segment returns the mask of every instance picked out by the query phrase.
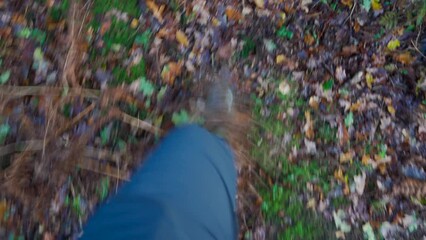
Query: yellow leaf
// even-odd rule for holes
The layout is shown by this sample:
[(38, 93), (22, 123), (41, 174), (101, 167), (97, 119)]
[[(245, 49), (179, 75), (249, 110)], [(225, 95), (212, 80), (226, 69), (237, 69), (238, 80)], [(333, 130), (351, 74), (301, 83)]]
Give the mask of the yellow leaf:
[(381, 0), (372, 0), (371, 3), (372, 9), (375, 11), (379, 11), (383, 9), (381, 4), (380, 1)]
[(369, 89), (373, 88), (372, 87), (373, 82), (374, 84), (374, 79), (371, 73), (366, 73), (366, 82)]
[(387, 48), (392, 51), (399, 47), (400, 45), (400, 41), (397, 39), (396, 39), (389, 41), (389, 43), (387, 44)]
[(338, 170), (335, 170), (334, 175), (335, 179), (336, 179), (342, 182), (345, 182), (342, 169), (341, 170), (340, 166)]
[(149, 9), (153, 12), (154, 17), (155, 17), (161, 22), (163, 22), (163, 19), (162, 14), (164, 10), (165, 6), (163, 5), (159, 7), (154, 1), (150, 0), (146, 0), (146, 4)]
[(389, 112), (392, 116), (395, 116), (396, 111), (392, 105), (388, 105), (387, 108)]
[(180, 30), (179, 29), (176, 33), (176, 38), (178, 42), (186, 47), (190, 46), (189, 45), (189, 42), (187, 37), (184, 32), (183, 32)]
[(281, 55), (277, 55), (276, 58), (276, 62), (277, 64), (281, 64), (283, 61), (284, 63), (285, 57), (283, 54), (279, 54)]
[(344, 5), (350, 7), (348, 8), (352, 7), (353, 3), (352, 0), (341, 0), (341, 3)]
[(137, 19), (133, 19), (131, 23), (131, 28), (135, 29), (135, 27), (136, 29), (139, 23)]
[(365, 166), (369, 165), (370, 161), (371, 161), (370, 156), (367, 155), (363, 155), (362, 160), (362, 164), (366, 165)]
[(264, 0), (254, 0), (254, 2), (258, 8), (262, 8), (262, 10), (265, 6), (265, 4)]

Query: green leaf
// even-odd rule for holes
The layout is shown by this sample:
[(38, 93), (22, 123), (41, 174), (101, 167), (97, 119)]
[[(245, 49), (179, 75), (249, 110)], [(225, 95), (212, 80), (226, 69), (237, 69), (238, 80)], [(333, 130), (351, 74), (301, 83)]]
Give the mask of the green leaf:
[(101, 141), (101, 145), (104, 145), (108, 143), (110, 138), (111, 131), (111, 127), (105, 127), (100, 133)]
[(140, 35), (136, 36), (135, 41), (136, 44), (144, 45), (145, 49), (149, 46), (149, 42), (152, 34), (150, 30), (149, 29), (147, 30)]
[(145, 77), (141, 77), (143, 78), (140, 78), (140, 83), (139, 90), (147, 97), (151, 97), (155, 90), (153, 84), (148, 81), (147, 80)]
[(39, 62), (43, 61), (43, 53), (40, 47), (39, 47), (37, 48), (36, 48), (33, 54), (33, 58), (35, 62)]
[(2, 85), (6, 83), (9, 79), (11, 74), (11, 72), (12, 71), (8, 70), (7, 71), (1, 74), (0, 77), (0, 85)]
[(363, 8), (368, 12), (370, 11), (371, 7), (371, 0), (363, 0), (362, 5)]
[(386, 157), (387, 149), (387, 145), (385, 144), (380, 144), (379, 149), (380, 147), (379, 152), (379, 154), (381, 158), (385, 158)]
[(291, 30), (287, 29), (287, 27), (283, 25), (277, 32), (277, 36), (280, 37), (290, 39), (292, 39), (294, 34)]
[(353, 112), (351, 112), (345, 117), (345, 121), (344, 119), (346, 127), (349, 127), (353, 125), (354, 120), (353, 116)]
[(251, 53), (255, 52), (256, 45), (254, 41), (253, 40), (249, 38), (245, 38), (243, 48), (241, 52), (241, 57), (243, 58), (247, 58)]
[(25, 27), (21, 29), (17, 34), (18, 37), (28, 39), (31, 35), (31, 29), (30, 29), (26, 27)]
[(6, 138), (10, 132), (11, 128), (9, 124), (5, 123), (5, 124), (0, 125), (0, 144), (3, 144), (5, 142)]
[(35, 29), (31, 32), (30, 37), (41, 44), (44, 44), (46, 40), (47, 35), (46, 34), (46, 33), (38, 29)]
[(323, 87), (322, 85), (324, 91), (327, 91), (332, 89), (334, 84), (334, 83), (333, 79), (330, 79), (323, 83)]
[(188, 113), (184, 110), (181, 110), (181, 111), (177, 113), (173, 113), (172, 117), (172, 121), (174, 125), (181, 125), (189, 122), (189, 117)]
[(368, 223), (364, 224), (362, 228), (364, 233), (364, 239), (371, 240), (376, 240), (374, 233), (374, 232), (371, 225), (369, 224), (371, 223)]

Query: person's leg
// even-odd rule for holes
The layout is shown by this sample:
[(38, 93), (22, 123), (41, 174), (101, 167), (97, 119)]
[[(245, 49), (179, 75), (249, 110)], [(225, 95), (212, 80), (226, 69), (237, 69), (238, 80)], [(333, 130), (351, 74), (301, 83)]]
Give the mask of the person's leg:
[(236, 190), (236, 173), (231, 149), (225, 141), (197, 125), (189, 125), (175, 129), (168, 135), (134, 175), (129, 183), (125, 184), (109, 201), (97, 210), (84, 230), (82, 238), (87, 239), (237, 239), (236, 206), (235, 202)]

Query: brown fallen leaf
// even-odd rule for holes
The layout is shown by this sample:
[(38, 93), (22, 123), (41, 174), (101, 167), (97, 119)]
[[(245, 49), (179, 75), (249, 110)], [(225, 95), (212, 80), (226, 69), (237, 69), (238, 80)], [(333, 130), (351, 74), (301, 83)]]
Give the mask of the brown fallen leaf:
[(243, 17), (240, 12), (235, 9), (231, 7), (227, 7), (225, 13), (228, 19), (231, 20), (236, 21), (236, 22), (240, 21)]
[(405, 52), (394, 56), (394, 59), (399, 62), (405, 65), (409, 65), (413, 63), (415, 61), (415, 57), (411, 56), (412, 55), (408, 52)]
[(358, 52), (357, 46), (355, 45), (349, 45), (351, 46), (346, 46), (342, 48), (342, 50), (341, 55), (345, 57), (348, 57)]
[(170, 62), (166, 65), (163, 68), (162, 73), (161, 71), (161, 76), (164, 82), (170, 85), (173, 85), (176, 78), (177, 77), (181, 74), (182, 70), (183, 62), (181, 61), (177, 62)]
[(176, 33), (176, 40), (181, 44), (186, 47), (190, 46), (189, 45), (189, 41), (187, 37), (184, 32), (183, 32), (180, 30), (179, 29)]
[(304, 42), (309, 46), (313, 45), (315, 41), (314, 37), (310, 34), (306, 34), (304, 37)]

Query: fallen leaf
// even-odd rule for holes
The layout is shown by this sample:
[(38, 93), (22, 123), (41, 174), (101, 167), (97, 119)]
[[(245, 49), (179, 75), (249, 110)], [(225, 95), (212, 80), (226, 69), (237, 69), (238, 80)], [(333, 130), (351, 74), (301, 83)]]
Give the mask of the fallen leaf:
[(345, 57), (348, 57), (352, 55), (357, 53), (358, 51), (358, 49), (356, 45), (349, 45), (351, 46), (346, 46), (342, 48), (342, 50), (341, 55)]
[(291, 88), (290, 90), (290, 86), (286, 81), (282, 81), (279, 85), (279, 89), (278, 89), (281, 94), (286, 95), (290, 92)]
[(307, 138), (312, 140), (315, 136), (314, 131), (313, 120), (312, 122), (310, 111), (305, 111), (305, 114), (306, 122), (303, 129)]
[(354, 121), (353, 116), (353, 112), (348, 112), (350, 113), (346, 116), (344, 122), (345, 120), (345, 124), (347, 128), (348, 127), (352, 126)]
[(399, 46), (400, 48), (400, 41), (398, 39), (394, 39), (394, 40), (389, 41), (387, 45), (387, 48), (392, 51), (398, 48)]
[(334, 221), (337, 229), (341, 230), (342, 232), (347, 233), (351, 231), (351, 226), (344, 220), (346, 217), (346, 213), (341, 209), (339, 209), (336, 213), (334, 210), (333, 215)]
[(265, 7), (265, 3), (264, 0), (254, 0), (255, 5), (259, 8), (263, 8), (262, 9)]
[(340, 82), (342, 82), (346, 79), (347, 75), (346, 77), (346, 72), (343, 68), (342, 66), (338, 66), (336, 69), (335, 74), (336, 79)]
[(397, 61), (405, 65), (409, 65), (413, 63), (415, 61), (415, 57), (411, 56), (412, 55), (408, 52), (404, 52), (404, 53), (399, 54), (394, 57), (396, 61)]
[(388, 105), (387, 108), (388, 112), (394, 117), (396, 112), (394, 107), (392, 105)]
[(340, 154), (340, 159), (339, 157), (340, 163), (346, 163), (352, 161), (353, 157), (353, 152), (350, 151), (350, 152)]
[(279, 64), (283, 63), (285, 60), (285, 56), (282, 54), (280, 54), (276, 56), (276, 63)]
[(364, 239), (369, 240), (376, 240), (374, 232), (372, 227), (370, 223), (368, 221), (367, 223), (363, 225), (362, 230), (363, 228), (364, 236), (365, 236)]
[(270, 53), (272, 53), (277, 47), (275, 43), (274, 44), (273, 40), (268, 39), (264, 39), (264, 42), (263, 40), (266, 50)]
[(235, 9), (231, 7), (227, 7), (225, 13), (228, 19), (231, 20), (236, 21), (236, 22), (240, 21), (243, 17), (240, 12), (239, 12)]
[(139, 24), (138, 19), (133, 19), (131, 22), (130, 26), (132, 26), (130, 27), (134, 29), (137, 28)]
[(186, 47), (190, 46), (189, 45), (189, 41), (187, 37), (184, 32), (183, 32), (180, 30), (179, 29), (176, 33), (176, 39), (178, 42)]
[(6, 83), (9, 79), (11, 74), (11, 72), (12, 71), (8, 70), (6, 71), (0, 75), (0, 85), (2, 85)]
[(350, 8), (351, 8), (353, 4), (352, 0), (341, 0), (341, 3), (344, 5), (349, 7)]
[(154, 1), (150, 0), (146, 0), (146, 4), (148, 8), (152, 11), (155, 18), (161, 22), (163, 22), (163, 18), (162, 15), (164, 11), (165, 7), (164, 5), (163, 5), (159, 7)]
[(314, 44), (315, 42), (315, 38), (310, 34), (305, 34), (304, 38), (304, 42), (308, 45), (310, 46)]
[(372, 0), (371, 3), (372, 9), (375, 11), (379, 11), (383, 9), (382, 4), (381, 6), (380, 0)]
[(313, 108), (314, 110), (318, 110), (319, 106), (319, 98), (316, 96), (311, 96), (309, 100), (309, 106)]
[(307, 204), (307, 208), (309, 209), (316, 210), (315, 207), (316, 209), (316, 202), (315, 198), (312, 198), (308, 200)]
[(354, 176), (355, 190), (356, 188), (357, 193), (361, 196), (363, 193), (365, 188), (366, 180), (366, 175), (363, 171), (361, 175)]
[(164, 66), (162, 71), (161, 74), (162, 80), (171, 85), (173, 85), (176, 78), (178, 76), (181, 74), (182, 70), (183, 63), (180, 60), (178, 63), (174, 62), (170, 62), (166, 65)]
[(374, 84), (374, 79), (371, 73), (366, 73), (366, 82), (369, 89), (373, 88), (372, 87), (373, 82)]

